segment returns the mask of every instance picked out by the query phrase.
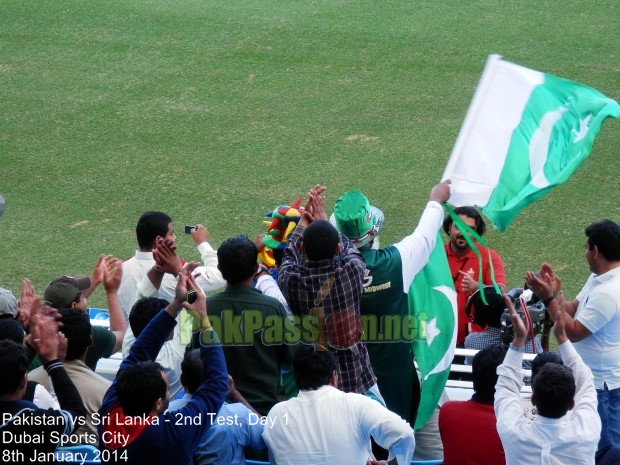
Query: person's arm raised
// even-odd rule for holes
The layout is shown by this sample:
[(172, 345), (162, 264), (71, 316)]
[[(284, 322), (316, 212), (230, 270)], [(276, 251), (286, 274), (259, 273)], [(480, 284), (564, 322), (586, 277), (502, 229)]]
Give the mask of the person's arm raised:
[(105, 289), (108, 305), (110, 324), (110, 331), (114, 333), (116, 340), (113, 350), (114, 353), (120, 350), (127, 327), (127, 323), (120, 302), (118, 295), (118, 290), (120, 286), (122, 275), (122, 261), (110, 255), (105, 257), (107, 269), (103, 283)]
[(93, 270), (90, 277), (91, 281), (91, 287), (84, 292), (85, 297), (88, 299), (95, 290), (99, 284), (103, 283), (105, 277), (106, 269), (105, 256), (101, 253)]

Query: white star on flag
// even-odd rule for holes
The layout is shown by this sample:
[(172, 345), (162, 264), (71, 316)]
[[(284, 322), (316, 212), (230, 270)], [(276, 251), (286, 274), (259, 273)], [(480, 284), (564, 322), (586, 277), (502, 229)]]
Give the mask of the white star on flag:
[(427, 338), (427, 345), (430, 347), (435, 337), (442, 333), (441, 332), (437, 326), (437, 318), (435, 317), (428, 323), (426, 328)]

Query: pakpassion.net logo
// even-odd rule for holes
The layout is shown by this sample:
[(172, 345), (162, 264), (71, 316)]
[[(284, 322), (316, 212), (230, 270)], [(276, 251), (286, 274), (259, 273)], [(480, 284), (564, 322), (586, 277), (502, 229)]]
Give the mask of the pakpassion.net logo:
[(326, 339), (332, 347), (349, 347), (360, 341), (368, 343), (409, 342), (427, 339), (426, 330), (428, 319), (424, 312), (417, 316), (409, 315), (386, 315), (379, 317), (375, 315), (359, 315), (352, 311), (341, 310), (325, 316), (321, 307), (314, 307), (310, 315), (281, 317), (276, 315), (265, 316), (261, 311), (249, 309), (237, 314), (232, 310), (223, 310), (220, 315), (208, 315), (208, 322), (203, 322), (197, 312), (182, 312), (182, 327), (187, 329), (181, 331), (181, 343), (185, 345), (191, 342), (191, 333), (188, 329), (190, 325), (192, 332), (210, 324), (214, 331), (203, 331), (201, 338), (202, 345), (216, 342), (226, 345), (250, 345), (254, 343), (256, 334), (260, 333), (261, 342), (265, 345), (316, 343)]

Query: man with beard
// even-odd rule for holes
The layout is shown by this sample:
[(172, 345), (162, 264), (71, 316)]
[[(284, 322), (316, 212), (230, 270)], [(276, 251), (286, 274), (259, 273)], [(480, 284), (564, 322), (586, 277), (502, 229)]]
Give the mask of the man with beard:
[[(470, 332), (478, 332), (483, 329), (473, 325), (465, 313), (466, 304), (470, 295), (478, 289), (479, 276), (481, 272), (483, 285), (492, 284), (490, 263), (492, 263), (495, 280), (503, 293), (506, 289), (506, 278), (501, 258), (497, 252), (478, 243), (474, 243), (482, 258), (482, 269), (480, 269), (477, 255), (454, 224), (452, 218), (448, 216), (444, 221), (443, 228), (450, 240), (445, 246), (446, 253), (457, 296), (458, 314), (458, 322), (457, 347), (463, 347), (466, 335)], [(479, 236), (483, 236), (486, 226), (479, 212), (471, 206), (461, 206), (454, 210), (461, 220), (475, 231)]]

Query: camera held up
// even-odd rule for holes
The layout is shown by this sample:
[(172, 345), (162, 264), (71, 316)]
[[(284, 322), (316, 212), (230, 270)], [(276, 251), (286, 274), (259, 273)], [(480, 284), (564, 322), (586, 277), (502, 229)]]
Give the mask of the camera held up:
[[(546, 314), (546, 307), (533, 293), (530, 289), (515, 288), (507, 293), (511, 300), (516, 311), (527, 327), (525, 311), (527, 311), (531, 320), (532, 328), (534, 334), (541, 334), (544, 325)], [(509, 343), (514, 338), (514, 331), (510, 315), (509, 310), (505, 309), (501, 316), (501, 324), (500, 331), (503, 343)]]

